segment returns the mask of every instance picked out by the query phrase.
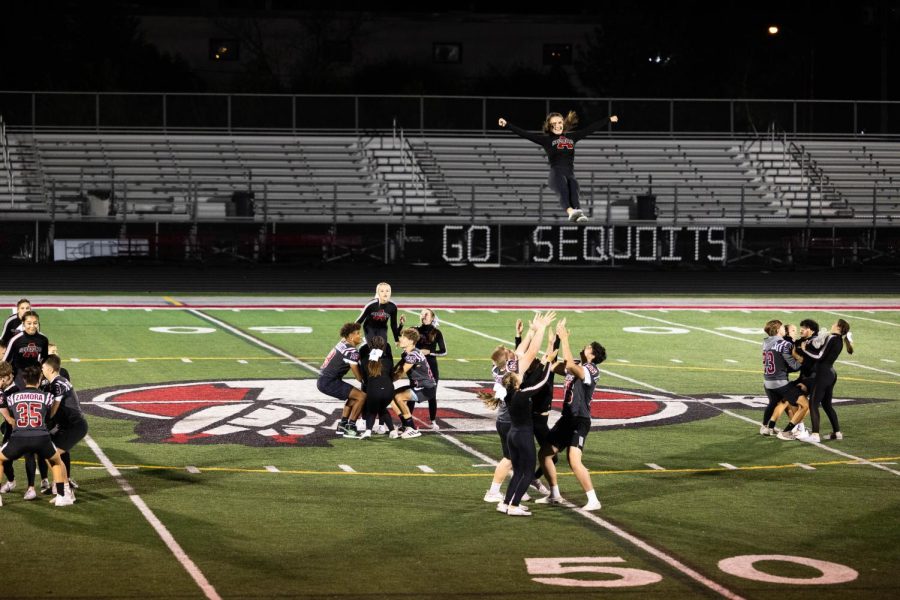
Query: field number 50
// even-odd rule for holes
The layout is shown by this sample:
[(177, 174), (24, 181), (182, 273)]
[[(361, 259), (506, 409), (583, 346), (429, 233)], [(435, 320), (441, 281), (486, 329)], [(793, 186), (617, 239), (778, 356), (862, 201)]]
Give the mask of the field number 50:
[[(532, 575), (544, 575), (548, 577), (532, 577), (535, 582), (550, 585), (572, 587), (634, 587), (656, 583), (663, 577), (655, 572), (629, 567), (607, 566), (611, 563), (622, 563), (626, 561), (620, 557), (562, 557), (558, 558), (525, 558), (527, 572)], [(787, 555), (746, 555), (724, 559), (717, 564), (721, 570), (732, 575), (751, 580), (793, 585), (808, 585), (839, 584), (855, 580), (859, 576), (855, 570), (837, 563)], [(786, 562), (813, 568), (821, 572), (819, 576), (802, 578), (771, 575), (756, 568), (755, 563), (763, 561)], [(560, 576), (572, 573), (591, 573), (610, 576), (612, 578), (578, 579)]]

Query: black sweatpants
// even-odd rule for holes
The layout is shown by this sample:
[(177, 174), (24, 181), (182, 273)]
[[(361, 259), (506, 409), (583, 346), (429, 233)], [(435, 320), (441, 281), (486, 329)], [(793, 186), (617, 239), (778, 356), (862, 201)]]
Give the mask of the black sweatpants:
[(513, 425), (508, 434), (507, 440), (513, 471), (513, 475), (508, 486), (504, 502), (509, 505), (519, 505), (531, 482), (536, 465), (536, 456), (534, 442), (534, 429), (530, 424), (526, 426)]

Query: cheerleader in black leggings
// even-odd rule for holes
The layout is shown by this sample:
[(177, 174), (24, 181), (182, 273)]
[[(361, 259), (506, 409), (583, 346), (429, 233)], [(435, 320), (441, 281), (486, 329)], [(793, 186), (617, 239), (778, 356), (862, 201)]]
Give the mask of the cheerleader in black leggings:
[(499, 118), (498, 123), (500, 127), (509, 127), (514, 133), (539, 145), (545, 150), (550, 167), (548, 186), (557, 194), (561, 208), (565, 210), (570, 221), (583, 222), (588, 220), (581, 209), (579, 199), (579, 185), (574, 174), (574, 151), (575, 143), (606, 126), (609, 122), (616, 123), (619, 119), (615, 115), (591, 124), (583, 129), (572, 131), (578, 125), (578, 117), (574, 111), (570, 111), (565, 118), (559, 113), (554, 112), (547, 115), (540, 134), (527, 131), (509, 122), (504, 118)]
[(836, 412), (832, 406), (832, 396), (837, 377), (833, 366), (845, 346), (849, 355), (854, 351), (849, 334), (850, 327), (849, 323), (842, 319), (838, 319), (832, 326), (829, 335), (819, 350), (813, 350), (804, 343), (801, 347), (801, 353), (806, 357), (815, 361), (815, 372), (809, 385), (810, 413), (812, 434), (809, 441), (820, 442), (820, 420), (819, 407), (822, 406), (831, 421), (833, 429), (831, 439), (842, 439)]
[[(431, 309), (425, 308), (420, 313), (421, 324), (415, 329), (421, 334), (416, 346), (425, 357), (437, 385), (439, 381), (439, 373), (437, 357), (446, 356), (447, 352), (442, 333), (438, 328), (437, 318)], [(426, 396), (428, 403), (430, 421), (432, 430), (439, 430), (440, 428), (436, 420), (437, 416), (436, 394), (437, 386), (432, 393)]]
[[(511, 427), (507, 436), (507, 443), (512, 463), (513, 475), (506, 492), (504, 502), (498, 504), (497, 510), (512, 516), (530, 516), (528, 509), (519, 504), (533, 479), (536, 461), (532, 415), (532, 399), (543, 387), (549, 377), (550, 366), (556, 353), (543, 357), (540, 367), (530, 370), (530, 374), (524, 377), (516, 372), (511, 372), (504, 376), (502, 383), (506, 391), (506, 400), (511, 422)], [(545, 330), (555, 316), (552, 312), (545, 315), (537, 315), (532, 323), (529, 334), (529, 345), (520, 364), (530, 366), (535, 358), (543, 340)]]

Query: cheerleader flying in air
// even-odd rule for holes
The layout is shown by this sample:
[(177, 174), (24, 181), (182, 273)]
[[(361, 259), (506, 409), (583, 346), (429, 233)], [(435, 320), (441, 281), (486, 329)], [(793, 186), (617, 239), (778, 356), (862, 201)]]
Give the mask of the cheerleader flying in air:
[(508, 127), (516, 134), (541, 146), (546, 153), (550, 167), (548, 185), (557, 195), (561, 206), (566, 212), (570, 221), (583, 222), (588, 220), (581, 209), (579, 199), (579, 185), (574, 174), (574, 144), (611, 123), (618, 123), (618, 117), (614, 115), (600, 121), (593, 123), (582, 129), (574, 130), (578, 122), (578, 117), (574, 111), (570, 111), (565, 118), (559, 113), (551, 113), (547, 115), (541, 133), (529, 132), (509, 122), (504, 118), (499, 118), (498, 123), (500, 127)]

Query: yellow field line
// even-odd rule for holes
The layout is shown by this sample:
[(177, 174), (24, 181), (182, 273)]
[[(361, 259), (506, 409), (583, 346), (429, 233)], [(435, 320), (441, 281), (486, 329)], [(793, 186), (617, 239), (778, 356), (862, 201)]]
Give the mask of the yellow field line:
[(174, 306), (184, 306), (184, 304), (177, 300), (169, 296), (164, 296), (163, 299), (170, 304)]
[[(474, 473), (374, 472), (321, 471), (307, 470), (288, 470), (270, 471), (264, 468), (257, 469), (230, 467), (202, 467), (194, 465), (201, 472), (280, 474), (303, 475), (323, 475), (430, 478), (484, 478), (493, 476), (493, 472)], [(591, 470), (592, 475), (664, 474), (681, 473), (702, 473), (792, 469), (800, 468), (795, 463), (776, 465), (755, 465), (733, 468), (719, 467), (701, 468), (665, 469), (601, 470), (597, 471)], [(156, 465), (123, 464), (115, 466), (122, 469), (171, 470), (185, 471), (186, 467)], [(811, 462), (803, 463), (815, 467), (857, 464), (862, 464), (854, 460), (837, 460), (835, 461)], [(869, 463), (894, 462), (900, 459), (899, 457), (884, 457), (868, 459)], [(83, 466), (102, 466), (101, 463), (82, 461), (72, 461), (72, 464)], [(571, 476), (572, 472), (560, 472), (559, 476)]]

